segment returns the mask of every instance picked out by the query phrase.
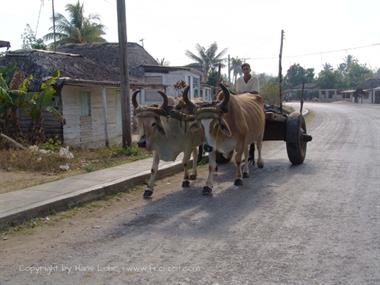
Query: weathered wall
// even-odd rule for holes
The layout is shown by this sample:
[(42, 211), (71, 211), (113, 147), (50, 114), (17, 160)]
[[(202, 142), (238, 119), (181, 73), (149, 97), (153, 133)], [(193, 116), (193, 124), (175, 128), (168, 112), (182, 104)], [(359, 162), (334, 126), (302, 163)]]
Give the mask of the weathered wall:
[[(102, 86), (91, 86), (87, 87), (83, 86), (71, 86), (65, 85), (62, 90), (62, 103), (63, 115), (67, 123), (63, 127), (63, 131), (64, 143), (68, 145), (86, 147), (94, 147), (105, 146), (104, 114), (102, 104)], [(110, 144), (120, 144), (122, 135), (120, 101), (118, 93), (115, 89), (106, 88), (107, 94), (107, 125)], [(90, 116), (81, 116), (80, 113), (81, 109), (80, 104), (80, 95), (81, 91), (90, 92), (91, 104), (91, 112)]]

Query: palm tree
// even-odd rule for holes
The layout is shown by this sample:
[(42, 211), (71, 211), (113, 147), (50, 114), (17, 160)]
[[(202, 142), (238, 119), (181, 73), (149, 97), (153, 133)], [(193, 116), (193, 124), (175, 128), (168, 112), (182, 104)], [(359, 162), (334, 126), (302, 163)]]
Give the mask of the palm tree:
[[(57, 46), (65, 43), (75, 43), (98, 42), (105, 42), (105, 39), (100, 36), (105, 34), (104, 29), (104, 25), (100, 23), (100, 17), (97, 15), (90, 15), (87, 17), (84, 16), (84, 4), (79, 2), (79, 1), (75, 4), (67, 4), (65, 9), (68, 13), (69, 17), (67, 18), (63, 15), (57, 12), (55, 16), (56, 26), (56, 32), (55, 36), (57, 40)], [(44, 36), (44, 40), (52, 40), (54, 37), (54, 33), (50, 32)], [(48, 30), (53, 31), (53, 26)]]
[(243, 64), (243, 60), (238, 57), (232, 57), (231, 60), (231, 69), (233, 72), (234, 79), (234, 83), (236, 82), (237, 78), (238, 75), (242, 75), (242, 71), (241, 66)]
[(186, 55), (197, 63), (201, 65), (203, 70), (203, 76), (205, 81), (207, 80), (208, 74), (210, 70), (215, 68), (225, 60), (224, 56), (227, 50), (228, 49), (223, 49), (221, 52), (217, 53), (217, 48), (218, 50), (217, 43), (213, 42), (207, 49), (199, 44), (195, 45), (196, 50), (196, 54), (188, 50), (186, 50)]
[(160, 66), (169, 66), (170, 64), (171, 63), (164, 58), (156, 58), (156, 60)]

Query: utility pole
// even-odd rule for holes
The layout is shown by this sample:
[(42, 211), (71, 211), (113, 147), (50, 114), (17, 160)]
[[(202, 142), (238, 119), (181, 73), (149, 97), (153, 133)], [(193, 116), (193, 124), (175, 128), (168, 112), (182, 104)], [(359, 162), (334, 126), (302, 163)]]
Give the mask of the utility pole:
[(54, 1), (55, 0), (52, 0), (52, 6), (53, 22), (53, 32), (54, 48), (54, 52), (56, 49), (56, 34), (55, 19)]
[(280, 46), (279, 61), (279, 76), (278, 74), (279, 80), (279, 87), (280, 105), (280, 110), (282, 113), (282, 54), (283, 46), (284, 30), (281, 30), (281, 42)]
[(117, 0), (117, 8), (118, 28), (119, 50), (120, 76), (120, 89), (121, 103), (122, 125), (122, 143), (123, 147), (131, 146), (131, 116), (130, 107), (129, 84), (128, 72), (127, 47), (127, 40), (126, 17), (126, 13), (125, 0)]

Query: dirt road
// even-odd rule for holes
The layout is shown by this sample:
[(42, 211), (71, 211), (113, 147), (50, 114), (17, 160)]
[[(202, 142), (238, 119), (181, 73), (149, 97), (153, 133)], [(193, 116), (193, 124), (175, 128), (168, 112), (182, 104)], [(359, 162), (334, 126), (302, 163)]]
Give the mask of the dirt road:
[(243, 187), (237, 188), (232, 184), (234, 169), (231, 164), (221, 167), (213, 197), (202, 197), (200, 193), (206, 175), (205, 170), (201, 171), (202, 178), (189, 189), (180, 190), (180, 175), (161, 181), (152, 201), (142, 201), (141, 192), (125, 195), (103, 207), (86, 209), (70, 218), (48, 225), (39, 226), (28, 233), (18, 233), (0, 241), (0, 284), (261, 284), (380, 284), (380, 106), (341, 104), (305, 104), (316, 116), (307, 129), (314, 139), (308, 146), (307, 159), (303, 165), (292, 168), (287, 158), (284, 143), (270, 143), (264, 146), (264, 169), (253, 168)]

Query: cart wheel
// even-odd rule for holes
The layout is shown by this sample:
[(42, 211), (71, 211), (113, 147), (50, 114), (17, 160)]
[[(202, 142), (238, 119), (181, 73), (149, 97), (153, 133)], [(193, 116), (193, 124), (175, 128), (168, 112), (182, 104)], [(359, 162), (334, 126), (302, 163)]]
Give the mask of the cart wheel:
[(305, 158), (306, 154), (307, 142), (311, 140), (311, 136), (306, 135), (306, 126), (305, 121), (302, 115), (297, 112), (293, 112), (288, 116), (287, 121), (286, 141), (286, 145), (288, 157), (290, 161), (293, 165), (297, 165), (302, 164)]
[(233, 151), (232, 151), (228, 154), (227, 158), (221, 153), (217, 151), (216, 152), (216, 162), (219, 164), (225, 164), (229, 162), (230, 162), (231, 159), (233, 155)]

